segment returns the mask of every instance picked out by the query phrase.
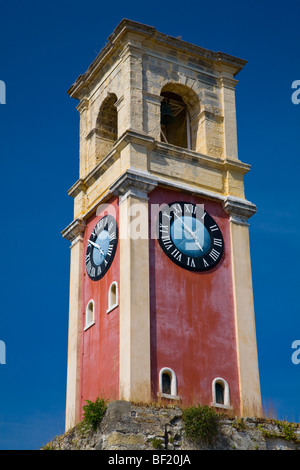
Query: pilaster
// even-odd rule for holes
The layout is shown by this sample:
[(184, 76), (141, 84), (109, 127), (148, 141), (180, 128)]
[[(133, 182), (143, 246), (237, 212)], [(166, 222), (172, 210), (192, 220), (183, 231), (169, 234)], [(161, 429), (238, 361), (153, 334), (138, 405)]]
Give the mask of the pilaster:
[(224, 135), (224, 153), (225, 157), (230, 157), (238, 159), (237, 135), (236, 116), (235, 89), (235, 87), (238, 81), (228, 77), (222, 76), (220, 80), (222, 94), (224, 119), (223, 123)]
[(120, 135), (127, 129), (136, 130), (134, 131), (143, 132), (143, 115), (142, 111), (143, 107), (143, 82), (142, 59), (142, 50), (130, 44), (128, 44), (123, 51), (121, 57), (123, 61), (123, 67), (124, 79), (127, 85), (127, 87), (124, 92), (126, 96), (127, 103), (126, 104), (126, 118), (124, 121), (120, 121)]
[(81, 178), (85, 177), (89, 171), (88, 162), (88, 147), (89, 143), (86, 137), (88, 131), (89, 123), (88, 113), (89, 111), (89, 100), (85, 98), (78, 103), (77, 108), (80, 115), (79, 127), (79, 146), (80, 144), (79, 152), (80, 158), (79, 173)]
[(231, 257), (233, 278), (235, 326), (237, 346), (238, 371), (239, 375), (240, 407), (241, 416), (261, 416), (261, 398), (258, 363), (256, 337), (252, 280), (249, 237), (248, 219), (256, 212), (256, 207), (251, 203), (233, 198), (227, 197), (223, 203), (223, 208), (230, 216)]
[(79, 407), (80, 393), (80, 349), (81, 327), (81, 288), (82, 266), (83, 236), (85, 228), (85, 223), (76, 218), (62, 233), (63, 237), (72, 242), (71, 243), (70, 268), (69, 312), (68, 344), (67, 384), (65, 428), (68, 430), (78, 423), (80, 419), (80, 411)]
[(126, 400), (135, 400), (148, 402), (151, 398), (150, 338), (150, 309), (149, 250), (148, 217), (148, 193), (157, 185), (146, 178), (138, 177), (128, 172), (118, 179), (111, 189), (119, 198), (120, 267), (120, 322), (119, 365), (119, 398)]

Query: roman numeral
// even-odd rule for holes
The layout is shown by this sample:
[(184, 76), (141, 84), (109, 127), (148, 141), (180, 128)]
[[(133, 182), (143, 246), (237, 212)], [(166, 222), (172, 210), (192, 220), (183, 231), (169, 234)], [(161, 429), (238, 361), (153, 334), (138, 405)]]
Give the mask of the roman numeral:
[(90, 261), (89, 261), (86, 266), (86, 269), (88, 273), (90, 273), (92, 266)]
[(217, 260), (220, 255), (220, 253), (214, 249), (209, 253), (209, 256), (215, 261)]
[(221, 247), (222, 245), (222, 239), (214, 238), (213, 243), (214, 241), (214, 245), (219, 246)]
[(170, 214), (168, 214), (165, 210), (163, 213), (163, 216), (165, 216), (169, 218), (169, 220), (172, 218)]
[(193, 209), (193, 206), (190, 204), (184, 204), (184, 208), (187, 213), (191, 213)]
[(113, 232), (109, 235), (110, 241), (114, 240), (116, 237), (115, 231)]
[(195, 263), (193, 258), (188, 257), (187, 260), (187, 265), (191, 267), (195, 267)]
[(215, 231), (218, 230), (218, 226), (215, 224), (209, 227), (211, 231)]
[(168, 227), (168, 225), (163, 225), (161, 222), (160, 225), (160, 231), (166, 233), (168, 233), (169, 232)]
[(107, 256), (111, 256), (113, 250), (113, 246), (111, 245), (109, 245), (107, 253)]
[(178, 249), (174, 249), (172, 253), (171, 251), (171, 255), (176, 259), (179, 261), (181, 261), (182, 253), (180, 253)]
[(173, 244), (169, 237), (163, 237), (162, 240), (166, 249), (168, 250), (173, 247)]
[(209, 266), (209, 262), (208, 264), (207, 261), (203, 258), (204, 267), (208, 267)]
[(101, 230), (102, 229), (104, 220), (102, 218), (97, 224), (95, 228), (95, 232), (99, 233)]
[(172, 205), (171, 209), (174, 209), (177, 214), (179, 212), (182, 213), (182, 209), (180, 205), (179, 204), (175, 204), (173, 205)]

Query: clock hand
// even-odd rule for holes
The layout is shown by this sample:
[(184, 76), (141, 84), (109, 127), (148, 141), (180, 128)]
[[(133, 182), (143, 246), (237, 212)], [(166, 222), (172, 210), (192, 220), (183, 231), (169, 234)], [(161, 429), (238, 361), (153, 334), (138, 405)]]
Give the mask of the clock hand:
[(197, 239), (197, 238), (192, 235), (194, 239), (195, 244), (198, 246), (201, 251), (203, 251), (203, 250)]
[(100, 252), (104, 257), (105, 255), (101, 248), (97, 243), (93, 242), (90, 240), (87, 242), (90, 243), (98, 249), (99, 249)]
[(186, 230), (192, 237), (194, 239), (195, 243), (199, 248), (202, 252), (203, 250), (199, 243), (197, 238), (195, 234), (183, 221), (175, 212), (174, 214), (180, 221), (183, 226)]

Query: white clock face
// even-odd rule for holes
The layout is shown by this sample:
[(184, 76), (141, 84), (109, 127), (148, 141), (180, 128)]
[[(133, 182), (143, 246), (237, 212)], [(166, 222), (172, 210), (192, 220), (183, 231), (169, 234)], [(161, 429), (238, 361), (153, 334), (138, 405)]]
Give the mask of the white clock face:
[(86, 271), (90, 278), (94, 281), (101, 279), (107, 272), (113, 260), (116, 251), (118, 239), (118, 227), (115, 218), (110, 215), (106, 215), (97, 223), (89, 239), (86, 254)]
[(164, 209), (160, 211), (158, 218), (157, 231), (158, 229), (158, 239), (161, 247), (167, 256), (176, 264), (188, 270), (195, 271), (206, 271), (215, 267), (220, 261), (223, 255), (224, 243), (223, 237), (220, 229), (215, 221), (206, 211), (200, 210), (197, 205), (180, 201), (166, 205)]

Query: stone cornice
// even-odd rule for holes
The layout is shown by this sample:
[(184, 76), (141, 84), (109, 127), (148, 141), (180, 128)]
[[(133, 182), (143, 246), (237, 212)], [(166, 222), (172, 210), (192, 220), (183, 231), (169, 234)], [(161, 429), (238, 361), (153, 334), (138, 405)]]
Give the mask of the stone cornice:
[(235, 171), (244, 175), (251, 169), (250, 165), (244, 163), (239, 160), (228, 157), (224, 158), (214, 157), (171, 145), (156, 141), (153, 138), (141, 133), (132, 130), (128, 130), (118, 139), (113, 148), (84, 179), (80, 179), (68, 190), (68, 195), (75, 198), (81, 191), (85, 191), (118, 159), (122, 150), (129, 144), (140, 144), (152, 151), (159, 153), (163, 156), (180, 159), (183, 161), (192, 162), (204, 167), (213, 168), (221, 172), (231, 171)]
[(85, 220), (88, 220), (96, 211), (98, 206), (108, 201), (113, 195), (119, 196), (122, 200), (128, 196), (133, 196), (139, 198), (146, 198), (149, 193), (158, 186), (160, 186), (178, 191), (185, 192), (221, 203), (225, 212), (230, 215), (230, 222), (248, 226), (248, 219), (256, 213), (256, 206), (251, 202), (245, 199), (231, 196), (226, 196), (206, 190), (200, 188), (196, 189), (192, 186), (178, 183), (153, 176), (149, 173), (140, 171), (134, 169), (130, 169), (120, 176), (103, 197), (95, 203), (83, 217), (83, 219), (76, 219), (69, 224), (62, 232), (62, 237), (74, 243), (78, 239), (82, 239), (86, 224)]
[(174, 37), (169, 36), (159, 32), (153, 27), (129, 20), (123, 19), (110, 36), (106, 45), (101, 51), (84, 74), (79, 76), (75, 82), (68, 91), (69, 95), (74, 98), (79, 99), (83, 97), (83, 87), (95, 76), (112, 53), (119, 46), (125, 35), (129, 33), (134, 34), (142, 39), (149, 41), (149, 46), (154, 43), (171, 48), (179, 50), (187, 54), (195, 56), (207, 62), (210, 66), (218, 68), (221, 71), (223, 67), (230, 71), (234, 77), (245, 65), (247, 61), (235, 57), (221, 52), (215, 52), (190, 43)]
[(218, 171), (236, 170), (244, 175), (250, 170), (251, 166), (248, 164), (241, 162), (240, 160), (228, 157), (223, 158), (217, 157), (201, 154), (197, 152), (191, 150), (185, 149), (168, 144), (162, 142), (154, 141), (154, 150), (167, 156), (184, 159), (182, 160), (187, 161), (192, 161), (199, 164), (205, 167), (210, 167), (220, 170)]
[(68, 195), (72, 197), (76, 197), (81, 191), (86, 191), (87, 187), (83, 179), (79, 179), (78, 181), (74, 183), (74, 184), (68, 191)]
[(224, 211), (230, 215), (230, 221), (241, 225), (248, 225), (248, 219), (256, 213), (256, 206), (251, 202), (243, 198), (219, 194), (214, 192), (178, 182), (169, 180), (162, 177), (157, 177), (147, 172), (131, 168), (122, 174), (110, 187), (100, 200), (97, 200), (95, 203), (81, 219), (76, 219), (67, 226), (62, 232), (63, 237), (73, 242), (82, 236), (86, 226), (85, 220), (88, 220), (96, 211), (99, 204), (103, 204), (108, 202), (112, 196), (119, 196), (122, 201), (128, 196), (147, 199), (147, 195), (158, 186), (164, 187), (175, 191), (186, 192), (195, 196), (216, 201), (222, 204)]
[(248, 225), (248, 219), (255, 214), (257, 210), (255, 205), (249, 201), (238, 198), (231, 196), (227, 196), (223, 202), (223, 207), (224, 211), (230, 215), (230, 221), (242, 225)]
[(111, 193), (118, 196), (122, 196), (129, 191), (132, 191), (131, 194), (140, 197), (152, 191), (159, 183), (152, 178), (151, 174), (145, 172), (137, 171), (130, 169), (120, 176), (110, 188)]
[(86, 226), (85, 222), (81, 219), (75, 219), (61, 232), (63, 237), (64, 238), (72, 242), (74, 242), (77, 237), (82, 238)]

